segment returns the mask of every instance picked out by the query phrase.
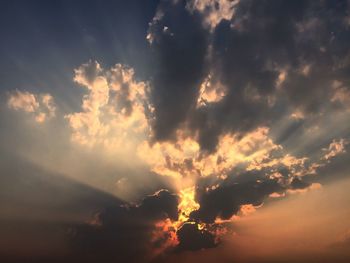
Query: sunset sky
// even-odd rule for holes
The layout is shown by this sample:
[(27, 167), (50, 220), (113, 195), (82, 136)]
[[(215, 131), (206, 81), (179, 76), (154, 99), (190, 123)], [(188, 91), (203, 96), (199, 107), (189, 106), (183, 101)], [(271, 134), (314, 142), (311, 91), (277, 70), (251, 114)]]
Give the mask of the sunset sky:
[(305, 262), (323, 263), (350, 262), (350, 1), (334, 0), (117, 0), (92, 1), (67, 0), (4, 0), (0, 7), (0, 263), (77, 263), (136, 263), (220, 262), (230, 263)]

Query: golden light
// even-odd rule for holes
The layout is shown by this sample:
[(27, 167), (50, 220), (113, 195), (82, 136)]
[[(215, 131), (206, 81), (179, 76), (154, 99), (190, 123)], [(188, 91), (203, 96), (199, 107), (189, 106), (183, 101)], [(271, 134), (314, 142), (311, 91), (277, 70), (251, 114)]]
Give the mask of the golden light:
[(195, 200), (195, 189), (194, 187), (190, 187), (179, 191), (181, 192), (179, 194), (180, 198), (180, 202), (178, 206), (179, 212), (179, 217), (178, 222), (183, 223), (189, 220), (189, 217), (192, 211), (198, 210), (200, 206)]

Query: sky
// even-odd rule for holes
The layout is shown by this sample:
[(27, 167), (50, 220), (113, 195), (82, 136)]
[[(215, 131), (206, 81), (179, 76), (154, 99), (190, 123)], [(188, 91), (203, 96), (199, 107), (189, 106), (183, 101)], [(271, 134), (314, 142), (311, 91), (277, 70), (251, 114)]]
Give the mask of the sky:
[(350, 80), (350, 1), (340, 0), (300, 0), (290, 1), (268, 0), (133, 0), (127, 1), (9, 0), (0, 3), (0, 261), (13, 263), (128, 262), (132, 263), (217, 262), (263, 263), (268, 262), (349, 262), (350, 258)]

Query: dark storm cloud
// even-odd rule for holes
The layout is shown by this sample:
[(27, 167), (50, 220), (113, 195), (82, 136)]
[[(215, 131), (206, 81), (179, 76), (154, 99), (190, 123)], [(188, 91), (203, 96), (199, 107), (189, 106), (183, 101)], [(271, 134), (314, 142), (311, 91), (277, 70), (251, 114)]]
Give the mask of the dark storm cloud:
[(172, 194), (166, 190), (160, 190), (157, 194), (150, 196), (146, 197), (139, 206), (135, 209), (135, 213), (143, 217), (148, 218), (153, 221), (159, 219), (169, 218), (172, 220), (177, 220), (178, 216), (178, 212), (177, 208), (178, 202), (178, 198), (176, 195)]
[(254, 181), (254, 180), (246, 182), (220, 186), (213, 190), (199, 192), (197, 197), (201, 207), (190, 215), (192, 219), (207, 223), (213, 223), (217, 217), (224, 219), (230, 219), (233, 215), (238, 213), (242, 205), (249, 204), (256, 206), (262, 204), (263, 201), (269, 194), (282, 191), (284, 188), (279, 184), (277, 180), (268, 179), (263, 181)]
[[(214, 223), (216, 218), (225, 219), (230, 219), (233, 215), (237, 215), (241, 211), (241, 206), (250, 204), (257, 207), (267, 200), (268, 196), (273, 193), (283, 193), (289, 190), (304, 189), (308, 187), (314, 182), (318, 181), (315, 175), (309, 177), (305, 180), (294, 175), (294, 168), (283, 165), (279, 165), (276, 167), (271, 167), (258, 170), (254, 170), (247, 172), (239, 172), (239, 170), (232, 171), (227, 179), (223, 180), (218, 180), (214, 178), (204, 178), (198, 182), (196, 192), (196, 198), (201, 207), (197, 210), (192, 212), (191, 219), (197, 222)], [(280, 178), (272, 178), (269, 176), (277, 172), (280, 174)], [(216, 185), (213, 190), (210, 187), (214, 185)]]
[[(152, 233), (155, 229), (155, 222), (169, 218), (175, 222), (178, 218), (178, 197), (166, 190), (162, 190), (156, 194), (145, 198), (140, 205), (122, 205), (109, 207), (97, 214), (95, 220), (97, 225), (87, 225), (73, 226), (71, 229), (71, 242), (73, 249), (73, 258), (77, 257), (81, 259), (98, 260), (102, 259), (106, 262), (124, 261), (133, 262), (142, 262), (151, 260), (149, 257), (151, 250), (162, 246), (167, 236), (152, 240)], [(184, 251), (195, 251), (203, 249), (213, 248), (217, 246), (214, 234), (205, 229), (199, 229), (198, 223), (192, 222), (186, 222), (177, 230), (176, 234), (179, 244), (165, 252), (172, 253), (178, 253)], [(160, 256), (154, 260), (163, 260)]]
[[(344, 24), (347, 7), (345, 2), (339, 4), (345, 6), (338, 10), (338, 5), (331, 6), (326, 2), (291, 1), (287, 2), (275, 1), (241, 1), (231, 22), (224, 21), (216, 28), (213, 38), (213, 66), (217, 75), (228, 88), (228, 93), (221, 103), (210, 108), (204, 109), (197, 113), (194, 119), (198, 119), (197, 115), (203, 115), (198, 126), (202, 146), (210, 146), (209, 150), (213, 148), (218, 135), (226, 131), (244, 132), (261, 125), (269, 125), (281, 111), (281, 103), (288, 107), (297, 107), (308, 113), (317, 113), (325, 104), (329, 103), (331, 95), (331, 84), (334, 79), (341, 79), (345, 81), (345, 74), (340, 73), (345, 69), (337, 69), (343, 55), (348, 54), (349, 48), (344, 46), (344, 41), (349, 41), (349, 27)], [(286, 69), (286, 78), (279, 90), (277, 86), (279, 73)], [(259, 99), (253, 100), (248, 91), (254, 91)], [(269, 98), (276, 100), (274, 104), (270, 104)]]
[(154, 195), (146, 197), (139, 205), (135, 206), (125, 205), (108, 207), (96, 215), (96, 225), (90, 225), (86, 224), (79, 226), (73, 226), (71, 230), (71, 243), (73, 248), (72, 255), (80, 260), (111, 262), (143, 262), (157, 246), (157, 242), (152, 243), (151, 240), (155, 222), (169, 218), (176, 221), (178, 214), (177, 209), (178, 201), (178, 197), (165, 190), (162, 190)]
[[(83, 260), (87, 262), (114, 262), (146, 262), (145, 257), (155, 249), (162, 246), (165, 240), (159, 239), (151, 241), (155, 222), (168, 218), (176, 221), (178, 217), (178, 197), (166, 190), (162, 190), (153, 195), (147, 196), (137, 205), (128, 204), (111, 195), (59, 175), (53, 174), (35, 165), (14, 156), (4, 156), (0, 161), (1, 170), (0, 182), (3, 187), (0, 194), (0, 230), (2, 234), (0, 238), (0, 262), (79, 262)], [(93, 221), (97, 224), (82, 223)], [(95, 216), (91, 217), (94, 212)]]
[[(152, 24), (150, 29), (155, 39), (152, 45), (155, 50), (159, 68), (154, 80), (155, 126), (156, 139), (168, 139), (181, 122), (187, 121), (190, 128), (197, 133), (202, 149), (212, 151), (216, 148), (219, 134), (232, 131), (244, 134), (260, 125), (269, 125), (279, 116), (286, 113), (287, 109), (298, 109), (307, 114), (320, 114), (330, 102), (333, 93), (332, 84), (335, 80), (348, 84), (350, 33), (348, 1), (259, 1), (240, 1), (231, 22), (223, 19), (211, 33), (200, 28), (200, 21), (206, 14), (195, 11), (190, 14), (179, 4), (175, 5), (169, 13), (164, 6), (162, 16), (157, 22)], [(214, 79), (227, 87), (227, 95), (220, 101), (197, 109), (193, 107), (198, 95), (199, 85), (209, 71)], [(284, 71), (284, 80), (278, 79)]]
[[(293, 2), (284, 3), (280, 2), (274, 3), (267, 3), (263, 1), (249, 2), (242, 1), (238, 7), (237, 12), (233, 21), (222, 21), (215, 30), (213, 37), (212, 66), (214, 73), (228, 89), (226, 97), (217, 105), (200, 110), (194, 115), (194, 119), (204, 120), (197, 125), (201, 145), (212, 151), (216, 145), (217, 137), (223, 132), (231, 131), (244, 132), (252, 129), (259, 125), (266, 125), (270, 120), (271, 109), (267, 98), (274, 93), (278, 72), (272, 65), (276, 63), (284, 63), (289, 57), (293, 58), (290, 38), (293, 32), (291, 17), (301, 8)], [(258, 99), (251, 99), (254, 94)], [(235, 27), (231, 28), (233, 23)]]
[[(318, 156), (319, 159), (315, 158), (303, 159), (302, 163), (290, 164), (277, 163), (277, 164), (249, 171), (245, 171), (247, 167), (236, 167), (229, 173), (227, 178), (223, 180), (214, 175), (199, 179), (197, 183), (196, 194), (196, 199), (200, 206), (198, 210), (192, 212), (190, 217), (194, 222), (214, 223), (216, 218), (225, 219), (229, 219), (240, 212), (242, 205), (250, 204), (257, 207), (267, 201), (269, 196), (274, 193), (281, 194), (288, 193), (289, 191), (306, 189), (310, 187), (315, 183), (324, 183), (330, 180), (330, 176), (340, 178), (348, 175), (350, 155), (346, 153), (350, 150), (350, 144), (345, 144), (341, 154), (333, 156), (331, 162), (326, 162), (323, 156)], [(271, 152), (271, 155), (261, 162), (262, 164), (270, 162), (284, 156), (283, 150), (278, 149)], [(326, 147), (324, 151), (324, 154), (328, 153)]]
[(309, 185), (310, 187), (310, 183), (309, 183), (302, 181), (300, 178), (294, 177), (290, 185), (291, 187), (291, 189), (303, 189), (308, 187)]
[(153, 87), (152, 96), (155, 109), (155, 114), (156, 122), (154, 123), (155, 135), (155, 139), (160, 140), (169, 139), (181, 123), (185, 121), (189, 112), (195, 107), (197, 95), (197, 88), (204, 76), (205, 76), (206, 66), (205, 60), (207, 48), (207, 32), (202, 26), (200, 17), (196, 14), (190, 14), (185, 8), (185, 1), (163, 1), (159, 7), (157, 15), (151, 23), (149, 31), (152, 40), (151, 47), (154, 51), (155, 63), (155, 73), (153, 81)]
[(176, 249), (178, 252), (187, 250), (194, 251), (204, 249), (212, 248), (216, 247), (215, 236), (211, 233), (205, 229), (201, 230), (199, 229), (197, 224), (193, 223), (186, 223), (177, 231), (177, 235), (179, 242), (179, 244)]

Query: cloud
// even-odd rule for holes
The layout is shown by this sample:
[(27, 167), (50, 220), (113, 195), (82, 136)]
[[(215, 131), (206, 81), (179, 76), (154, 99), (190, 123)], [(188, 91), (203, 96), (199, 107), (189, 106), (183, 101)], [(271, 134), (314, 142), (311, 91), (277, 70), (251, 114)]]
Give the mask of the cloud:
[[(220, 138), (216, 151), (205, 154), (201, 151), (199, 143), (179, 131), (176, 142), (158, 142), (153, 144), (143, 143), (139, 149), (139, 156), (148, 163), (153, 171), (162, 175), (173, 177), (175, 186), (184, 205), (178, 206), (181, 219), (180, 226), (187, 223), (196, 225), (192, 229), (202, 227), (207, 232), (210, 225), (214, 230), (208, 232), (216, 238), (215, 232), (222, 222), (233, 220), (237, 215), (243, 216), (261, 206), (271, 198), (279, 198), (320, 188), (321, 184), (317, 180), (317, 175), (320, 169), (327, 167), (328, 163), (324, 158), (324, 150), (320, 149), (318, 155), (307, 157), (296, 157), (287, 152), (281, 145), (275, 144), (269, 135), (269, 129), (265, 127), (261, 127), (241, 137), (233, 134), (226, 134)], [(176, 233), (180, 233), (181, 226)]]
[(23, 110), (27, 112), (34, 112), (39, 106), (39, 105), (34, 95), (28, 92), (24, 92), (16, 91), (16, 93), (11, 95), (8, 100), (8, 106), (13, 109), (18, 110)]
[(331, 165), (329, 160), (345, 152), (345, 141), (342, 139), (338, 141), (334, 140), (330, 143), (329, 147), (319, 152), (319, 158), (297, 158), (285, 153), (281, 146), (276, 145), (268, 150), (245, 166), (239, 163), (226, 170), (224, 177), (211, 176), (198, 178), (196, 185), (196, 200), (200, 208), (192, 210), (189, 218), (196, 222), (213, 223), (232, 219), (234, 215), (246, 214), (244, 211), (247, 205), (255, 207), (262, 206), (265, 201), (269, 202), (269, 198), (284, 197), (289, 194), (304, 193), (311, 190), (320, 189), (322, 186), (319, 182), (318, 174), (324, 174), (324, 169), (329, 170)]
[[(184, 126), (197, 135), (202, 150), (214, 151), (221, 135), (230, 132), (243, 134), (262, 126), (272, 126), (275, 120), (281, 118), (289, 111), (292, 119), (303, 120), (325, 112), (341, 111), (339, 104), (347, 105), (347, 99), (342, 94), (347, 94), (348, 49), (345, 43), (349, 43), (348, 28), (344, 22), (346, 15), (346, 1), (331, 6), (325, 2), (295, 1), (286, 5), (276, 1), (190, 1), (186, 3), (177, 0), (175, 3), (161, 4), (149, 28), (149, 35), (152, 39), (151, 47), (155, 53), (154, 78), (152, 85), (152, 98), (155, 108), (154, 133), (156, 141), (174, 139), (177, 129)], [(341, 83), (341, 87), (334, 88), (334, 82)], [(185, 35), (191, 30), (196, 30), (189, 37)], [(170, 14), (167, 10), (171, 8), (177, 12)], [(331, 31), (334, 27), (338, 28), (337, 32)], [(209, 78), (213, 83), (209, 87)]]
[(192, 218), (201, 222), (210, 223), (214, 223), (216, 218), (229, 219), (234, 215), (238, 213), (243, 205), (251, 204), (255, 206), (261, 205), (265, 198), (275, 192), (280, 192), (284, 190), (283, 186), (279, 184), (278, 180), (274, 179), (269, 179), (265, 180), (251, 181), (246, 182), (220, 186), (213, 190), (203, 191), (197, 194), (200, 206), (198, 210), (192, 212), (191, 217)]
[(201, 20), (198, 14), (191, 14), (186, 10), (184, 1), (163, 1), (159, 6), (155, 17), (151, 22), (148, 32), (149, 38), (152, 39), (150, 46), (153, 52), (154, 62), (151, 66), (154, 70), (153, 79), (151, 83), (152, 88), (151, 93), (151, 99), (155, 109), (154, 114), (155, 117), (153, 125), (154, 139), (162, 141), (173, 138), (176, 130), (188, 117), (189, 112), (196, 106), (197, 99), (198, 87), (206, 74), (206, 62), (205, 64), (207, 49), (207, 32), (202, 26)]
[(208, 0), (202, 1), (196, 0), (192, 0), (187, 2), (187, 8), (192, 12), (196, 11), (200, 13), (204, 16), (204, 26), (209, 27), (213, 31), (217, 25), (223, 20), (231, 20), (233, 16), (235, 11), (235, 7), (240, 1), (222, 0)]
[(177, 235), (179, 240), (179, 244), (177, 248), (178, 251), (185, 250), (196, 251), (196, 250), (212, 248), (216, 247), (215, 239), (214, 235), (207, 231), (208, 230), (199, 229), (197, 224), (193, 223), (186, 223), (177, 231)]
[(338, 103), (347, 110), (349, 110), (350, 108), (350, 93), (349, 88), (345, 87), (343, 83), (339, 81), (335, 80), (332, 84), (333, 91), (333, 95), (331, 99), (332, 102), (337, 103)]
[(75, 70), (75, 74), (74, 81), (88, 90), (88, 92), (83, 98), (81, 107), (83, 111), (68, 114), (64, 117), (67, 119), (72, 130), (72, 140), (77, 143), (91, 147), (94, 146), (100, 146), (114, 150), (122, 146), (126, 149), (132, 148), (133, 141), (141, 141), (146, 138), (149, 131), (149, 127), (147, 114), (151, 109), (151, 105), (146, 101), (147, 85), (145, 82), (139, 82), (134, 79), (134, 70), (124, 65), (118, 64), (108, 70), (104, 70), (97, 61), (89, 61)]
[(150, 165), (153, 171), (162, 175), (171, 176), (175, 178), (205, 177), (210, 175), (214, 175), (218, 177), (227, 175), (229, 171), (239, 164), (260, 163), (264, 156), (280, 146), (274, 144), (268, 136), (268, 129), (265, 127), (260, 127), (241, 138), (232, 134), (226, 134), (219, 139), (217, 150), (210, 154), (204, 154), (201, 152), (200, 145), (195, 139), (183, 134), (179, 131), (176, 143), (166, 142), (155, 143), (151, 145), (147, 143), (140, 145), (138, 155)]
[(206, 106), (210, 103), (216, 103), (223, 99), (223, 98), (226, 94), (226, 89), (220, 82), (216, 83), (213, 81), (210, 75), (208, 75), (208, 76), (200, 86), (199, 96), (197, 100), (197, 108), (202, 106)]
[(339, 139), (338, 141), (334, 139), (329, 145), (328, 148), (324, 148), (325, 154), (323, 157), (323, 159), (328, 161), (333, 158), (340, 154), (342, 154), (346, 153), (345, 147), (348, 143), (349, 142), (343, 139)]
[[(192, 0), (188, 1), (161, 1), (149, 25), (147, 36), (152, 59), (149, 63), (149, 75), (147, 81), (139, 80), (133, 68), (119, 63), (106, 70), (98, 61), (90, 61), (75, 69), (74, 82), (85, 90), (79, 110), (65, 114), (73, 144), (87, 147), (82, 149), (102, 149), (116, 159), (120, 159), (131, 166), (142, 166), (142, 177), (168, 176), (175, 195), (164, 189), (134, 204), (113, 205), (98, 213), (90, 223), (72, 227), (71, 242), (78, 257), (89, 257), (96, 261), (141, 261), (175, 253), (192, 252), (219, 246), (219, 239), (231, 230), (225, 224), (251, 214), (264, 204), (321, 187), (321, 179), (340, 170), (339, 161), (347, 160), (349, 105), (349, 26), (347, 19), (348, 2), (338, 1), (335, 5), (328, 1), (247, 1)], [(38, 123), (55, 116), (55, 107), (51, 95), (16, 91), (9, 97), (8, 106), (15, 110), (21, 110), (33, 115)], [(136, 184), (135, 189), (143, 189), (142, 180), (131, 180), (127, 173), (112, 183), (125, 194)], [(333, 166), (338, 161), (338, 170)]]
[(17, 90), (11, 93), (8, 98), (7, 104), (9, 108), (18, 111), (23, 111), (29, 113), (33, 115), (36, 122), (41, 123), (45, 122), (45, 121), (55, 117), (56, 108), (53, 97), (49, 94), (33, 94), (27, 91), (21, 91)]
[(90, 223), (79, 226), (72, 226), (71, 237), (72, 255), (81, 260), (102, 260), (105, 262), (125, 261), (132, 262), (147, 262), (155, 256), (152, 252), (160, 245), (162, 240), (152, 240), (152, 235), (156, 227), (155, 223), (160, 220), (164, 220), (168, 219), (177, 220), (177, 211), (178, 197), (165, 190), (161, 190), (155, 194), (144, 198), (140, 204), (136, 205), (124, 205), (107, 207), (102, 211), (96, 214), (95, 220)]

